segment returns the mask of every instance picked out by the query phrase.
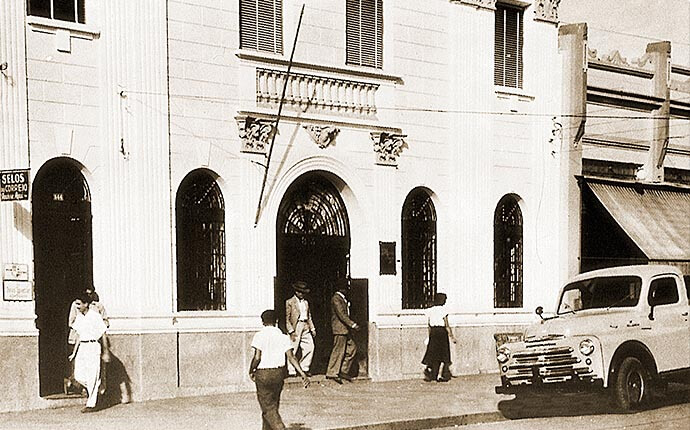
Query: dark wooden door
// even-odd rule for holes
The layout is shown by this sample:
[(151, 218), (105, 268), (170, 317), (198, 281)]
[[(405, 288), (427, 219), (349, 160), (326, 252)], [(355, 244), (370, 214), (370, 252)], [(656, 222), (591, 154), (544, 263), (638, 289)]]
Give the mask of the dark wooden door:
[(39, 331), (39, 369), (40, 395), (45, 396), (63, 392), (63, 378), (70, 374), (68, 359), (68, 316), (71, 303), (79, 293), (92, 284), (92, 218), (89, 192), (84, 178), (78, 169), (68, 161), (57, 160), (43, 167), (35, 179), (32, 199), (33, 227), (36, 324)]

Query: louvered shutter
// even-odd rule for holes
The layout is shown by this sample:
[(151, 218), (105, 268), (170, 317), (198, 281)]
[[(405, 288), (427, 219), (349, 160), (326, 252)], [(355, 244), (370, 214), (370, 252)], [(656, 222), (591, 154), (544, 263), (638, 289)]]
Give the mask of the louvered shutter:
[(346, 64), (361, 64), (360, 47), (360, 0), (346, 0)]
[(494, 84), (498, 85), (518, 88), (522, 88), (523, 80), (523, 60), (522, 55), (523, 33), (523, 10), (497, 5), (495, 17), (495, 53)]
[(240, 0), (240, 48), (283, 54), (282, 28), (282, 0)]
[(346, 63), (351, 64), (381, 68), (382, 64), (383, 26), (383, 0), (346, 0)]

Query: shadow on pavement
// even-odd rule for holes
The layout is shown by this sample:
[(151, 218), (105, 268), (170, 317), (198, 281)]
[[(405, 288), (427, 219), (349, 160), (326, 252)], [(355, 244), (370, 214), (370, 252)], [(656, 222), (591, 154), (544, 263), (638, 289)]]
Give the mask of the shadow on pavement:
[(106, 389), (103, 395), (99, 396), (98, 409), (105, 409), (123, 403), (130, 403), (132, 395), (131, 380), (121, 360), (111, 352), (110, 355), (110, 361), (106, 363), (107, 381)]
[[(627, 413), (617, 408), (609, 393), (605, 391), (598, 391), (594, 392), (570, 393), (560, 393), (554, 392), (517, 395), (514, 399), (498, 402), (498, 408), (505, 418), (512, 419), (559, 417), (613, 414), (622, 414)], [(690, 385), (671, 384), (664, 396), (654, 396), (644, 409), (648, 410), (681, 404), (690, 403)]]
[(304, 423), (291, 423), (291, 424), (287, 426), (287, 430), (312, 430), (310, 427), (306, 427)]

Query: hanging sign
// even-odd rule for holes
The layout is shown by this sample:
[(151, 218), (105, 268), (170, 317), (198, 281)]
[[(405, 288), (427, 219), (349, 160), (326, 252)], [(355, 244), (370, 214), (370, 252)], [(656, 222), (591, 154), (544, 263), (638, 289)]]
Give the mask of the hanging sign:
[(0, 201), (6, 201), (29, 200), (29, 169), (18, 169), (16, 170), (4, 170), (0, 171)]

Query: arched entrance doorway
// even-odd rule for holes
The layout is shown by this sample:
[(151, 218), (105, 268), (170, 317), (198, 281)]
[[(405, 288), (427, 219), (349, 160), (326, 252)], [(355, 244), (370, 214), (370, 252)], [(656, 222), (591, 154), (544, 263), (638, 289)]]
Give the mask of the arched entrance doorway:
[(323, 173), (313, 172), (301, 176), (289, 187), (279, 207), (276, 229), (277, 251), (277, 275), (275, 293), (275, 306), (284, 328), (285, 302), (293, 293), (290, 286), (294, 280), (306, 280), (311, 291), (307, 296), (311, 306), (312, 316), (317, 331), (314, 356), (310, 371), (315, 374), (325, 373), (332, 344), (332, 336), (330, 324), (330, 299), (336, 288), (336, 280), (349, 276), (350, 229), (347, 211), (339, 192), (331, 181), (326, 178)]
[(75, 163), (67, 159), (61, 158), (49, 161), (39, 171), (33, 183), (32, 205), (36, 315), (39, 332), (39, 368), (40, 396), (46, 396), (63, 392), (63, 378), (69, 374), (67, 345), (69, 308), (76, 295), (92, 283), (92, 221), (90, 195), (86, 180)]

